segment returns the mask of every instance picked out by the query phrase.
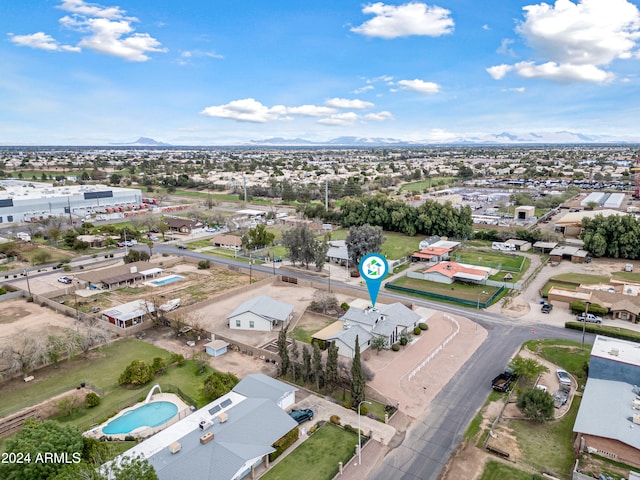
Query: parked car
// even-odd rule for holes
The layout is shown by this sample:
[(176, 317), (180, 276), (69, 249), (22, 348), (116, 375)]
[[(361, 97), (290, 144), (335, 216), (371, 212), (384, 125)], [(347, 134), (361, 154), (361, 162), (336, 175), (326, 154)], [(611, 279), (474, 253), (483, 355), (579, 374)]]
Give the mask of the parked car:
[(578, 315), (577, 314), (576, 319), (579, 321), (585, 321), (588, 323), (594, 323), (598, 324), (602, 323), (602, 317), (589, 313), (585, 315), (586, 314), (582, 313)]
[(312, 420), (314, 413), (311, 409), (299, 409), (291, 411), (289, 415), (300, 424), (308, 420)]
[(541, 308), (541, 312), (547, 314), (551, 312), (553, 308), (553, 305), (548, 303), (544, 303)]
[(187, 249), (187, 246), (183, 244), (178, 244), (177, 247), (179, 249)]
[(72, 283), (72, 279), (66, 276), (62, 276), (57, 279), (59, 283), (70, 284)]
[(558, 369), (556, 372), (557, 377), (560, 384), (569, 385), (570, 387), (571, 383), (571, 378), (566, 370)]

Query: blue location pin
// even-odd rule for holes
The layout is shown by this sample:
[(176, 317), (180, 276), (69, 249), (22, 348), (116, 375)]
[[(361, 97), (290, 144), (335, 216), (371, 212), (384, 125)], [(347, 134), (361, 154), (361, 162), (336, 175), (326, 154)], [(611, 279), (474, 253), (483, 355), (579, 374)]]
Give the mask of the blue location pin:
[(365, 279), (365, 280), (373, 307), (375, 306), (376, 301), (382, 281), (388, 272), (388, 263), (384, 256), (378, 253), (370, 253), (361, 259), (359, 265), (359, 270), (361, 277)]

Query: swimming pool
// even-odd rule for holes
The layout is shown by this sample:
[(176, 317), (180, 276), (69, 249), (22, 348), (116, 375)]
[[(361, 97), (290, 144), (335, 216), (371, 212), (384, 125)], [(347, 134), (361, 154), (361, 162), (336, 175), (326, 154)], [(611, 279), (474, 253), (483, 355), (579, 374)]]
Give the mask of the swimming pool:
[(175, 416), (178, 412), (178, 408), (174, 403), (163, 401), (159, 401), (146, 404), (134, 409), (111, 421), (101, 429), (104, 434), (128, 434), (140, 427), (156, 427), (166, 422)]
[(161, 286), (178, 281), (184, 279), (184, 277), (179, 275), (170, 275), (172, 276), (162, 277), (157, 279), (150, 282), (149, 283), (156, 286)]

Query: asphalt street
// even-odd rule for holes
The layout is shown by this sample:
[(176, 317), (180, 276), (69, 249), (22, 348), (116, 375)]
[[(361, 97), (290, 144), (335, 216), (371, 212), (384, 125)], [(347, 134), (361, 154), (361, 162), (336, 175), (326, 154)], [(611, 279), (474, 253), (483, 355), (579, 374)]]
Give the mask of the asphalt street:
[[(535, 338), (560, 338), (581, 341), (581, 332), (506, 317), (411, 297), (411, 302), (419, 306), (423, 306), (470, 318), (489, 331), (488, 337), (452, 379), (436, 396), (423, 416), (415, 420), (408, 429), (402, 443), (387, 455), (369, 478), (376, 480), (436, 480), (463, 437), (465, 429), (484, 403), (490, 391), (490, 379), (502, 371), (523, 342)], [(165, 253), (186, 256), (198, 259), (206, 259), (216, 263), (269, 274), (275, 273), (272, 266), (254, 265), (192, 251), (179, 249), (172, 245), (160, 244), (154, 247), (154, 254)], [(311, 280), (315, 283), (328, 283), (325, 279), (306, 275), (302, 272), (288, 271), (288, 276)], [(364, 291), (364, 287), (332, 279), (332, 283), (348, 289)], [(71, 264), (76, 265), (89, 261), (97, 263), (101, 260), (88, 257), (74, 260)], [(384, 291), (386, 295), (404, 302), (408, 298), (395, 292)], [(587, 335), (586, 342), (592, 344), (594, 339), (593, 335)], [(44, 272), (29, 274), (33, 276), (51, 274)]]

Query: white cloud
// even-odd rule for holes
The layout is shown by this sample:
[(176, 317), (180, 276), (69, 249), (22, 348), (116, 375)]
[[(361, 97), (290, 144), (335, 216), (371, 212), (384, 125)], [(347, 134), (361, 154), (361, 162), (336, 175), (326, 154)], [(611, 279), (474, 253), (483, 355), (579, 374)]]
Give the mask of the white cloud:
[(567, 83), (584, 81), (602, 83), (611, 81), (615, 78), (614, 74), (601, 69), (594, 65), (559, 64), (555, 62), (549, 62), (535, 66), (534, 62), (521, 62), (514, 65), (516, 71), (521, 77), (528, 78), (543, 78), (557, 81)]
[(490, 76), (496, 80), (502, 79), (508, 72), (512, 71), (514, 67), (511, 65), (502, 64), (502, 65), (493, 66), (486, 69)]
[(57, 40), (43, 32), (37, 32), (37, 33), (26, 35), (14, 35), (10, 34), (10, 41), (20, 46), (26, 46), (31, 48), (49, 51), (80, 51), (79, 48), (67, 45), (60, 45)]
[(393, 120), (394, 118), (391, 112), (385, 111), (381, 111), (381, 112), (365, 114), (363, 118), (366, 120), (377, 121)]
[(105, 7), (80, 0), (64, 0), (57, 8), (72, 13), (63, 17), (59, 21), (63, 27), (81, 33), (82, 37), (76, 46), (61, 45), (52, 37), (42, 32), (29, 35), (16, 35), (11, 37), (11, 41), (19, 45), (51, 51), (80, 51), (85, 48), (131, 61), (136, 61), (140, 62), (149, 60), (148, 52), (165, 52), (158, 40), (145, 33), (136, 33), (131, 23), (139, 21), (134, 17), (125, 17), (126, 12), (118, 7)]
[(594, 82), (599, 83), (611, 81), (616, 75), (605, 68), (617, 59), (628, 59), (637, 54), (637, 42), (640, 37), (640, 13), (637, 7), (627, 0), (578, 0), (577, 4), (569, 0), (556, 0), (555, 4), (542, 3), (523, 7), (525, 19), (517, 26), (516, 31), (534, 51), (536, 56), (547, 60), (537, 66), (533, 61), (522, 62), (513, 66), (517, 74), (525, 78), (541, 78), (563, 82)]
[(304, 105), (296, 107), (287, 107), (287, 113), (292, 114), (315, 117), (323, 116), (332, 114), (336, 112), (335, 108), (311, 105)]
[(422, 80), (418, 79), (412, 80), (400, 80), (396, 83), (399, 85), (405, 90), (413, 91), (419, 93), (430, 94), (434, 94), (440, 92), (440, 87), (438, 84), (431, 82), (426, 82)]
[(331, 98), (326, 101), (325, 104), (330, 107), (341, 109), (355, 109), (357, 110), (370, 108), (374, 106), (374, 103), (364, 101), (357, 99), (352, 100), (339, 98)]
[(506, 38), (501, 41), (501, 46), (497, 49), (497, 53), (510, 55), (511, 56), (515, 56), (515, 55), (514, 51), (509, 47), (515, 42), (513, 41), (515, 40)]
[(417, 35), (438, 37), (453, 32), (454, 22), (450, 16), (450, 11), (438, 6), (430, 6), (424, 3), (412, 2), (397, 6), (387, 5), (381, 2), (366, 5), (361, 11), (365, 14), (371, 14), (376, 16), (359, 26), (351, 28), (353, 32), (370, 37), (378, 37), (388, 39)]
[(482, 29), (486, 31), (490, 31), (491, 29), (488, 24), (484, 24), (482, 27)]
[(266, 106), (252, 98), (238, 100), (232, 101), (225, 105), (211, 106), (204, 109), (201, 113), (208, 116), (230, 119), (243, 122), (264, 123), (272, 121), (292, 120), (291, 115), (295, 115), (313, 117), (320, 117), (335, 114), (337, 109), (323, 106), (309, 105), (305, 105), (289, 107), (282, 105), (278, 105), (271, 107)]
[(134, 30), (128, 21), (114, 21), (102, 18), (86, 19), (86, 24), (93, 35), (82, 38), (78, 45), (102, 53), (122, 58), (129, 61), (145, 61), (149, 59), (147, 52), (162, 52), (167, 50), (160, 48), (160, 42), (148, 34), (132, 33)]
[(352, 112), (345, 112), (343, 113), (338, 113), (324, 119), (318, 120), (318, 124), (319, 123), (327, 125), (342, 126), (353, 125), (359, 117), (356, 113)]
[(252, 98), (238, 100), (232, 101), (225, 105), (211, 106), (204, 109), (201, 113), (208, 116), (231, 119), (244, 122), (263, 123), (280, 119), (283, 111), (277, 106), (273, 108), (269, 108)]
[(367, 85), (367, 86), (362, 87), (354, 90), (352, 93), (357, 94), (361, 94), (375, 89), (375, 87), (371, 85)]
[[(93, 4), (85, 2), (82, 0), (63, 0), (61, 4), (57, 8), (79, 15), (90, 17), (97, 17), (113, 19), (117, 19), (122, 18), (126, 12), (117, 7), (103, 7), (97, 4)], [(136, 18), (130, 17), (131, 21)]]
[(526, 91), (525, 87), (514, 87), (512, 88), (508, 88), (501, 90), (505, 92), (510, 92), (523, 93)]

